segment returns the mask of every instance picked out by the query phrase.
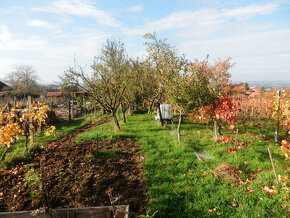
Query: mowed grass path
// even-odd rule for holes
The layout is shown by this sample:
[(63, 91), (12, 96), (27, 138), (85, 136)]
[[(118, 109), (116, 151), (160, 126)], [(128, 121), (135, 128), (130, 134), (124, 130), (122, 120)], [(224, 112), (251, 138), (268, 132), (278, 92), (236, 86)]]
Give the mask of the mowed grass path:
[[(283, 183), (275, 184), (267, 149), (269, 145), (272, 151), (275, 165), (278, 174), (287, 175), (286, 162), (280, 154), (280, 147), (272, 142), (261, 139), (255, 132), (239, 135), (238, 140), (246, 143), (248, 148), (229, 153), (225, 148), (233, 145), (217, 143), (213, 140), (211, 130), (207, 129), (205, 125), (195, 124), (185, 119), (182, 129), (186, 135), (182, 137), (182, 142), (178, 143), (176, 137), (170, 133), (176, 129), (176, 125), (168, 125), (161, 127), (146, 112), (127, 117), (127, 124), (121, 124), (122, 131), (116, 131), (112, 122), (97, 127), (76, 137), (77, 141), (95, 140), (98, 133), (100, 139), (113, 138), (133, 138), (141, 145), (146, 157), (144, 176), (147, 180), (148, 190), (148, 209), (150, 215), (157, 211), (155, 217), (206, 217), (219, 215), (223, 217), (283, 217), (287, 211), (285, 197), (289, 195), (287, 188)], [(238, 187), (233, 184), (225, 182), (213, 176), (215, 167), (221, 163), (227, 163), (243, 170), (239, 176), (245, 181), (251, 175), (253, 179), (247, 184)], [(200, 161), (195, 157), (195, 150), (203, 150), (211, 155), (216, 159)], [(278, 190), (278, 194), (271, 195), (261, 190), (264, 185)], [(224, 131), (223, 133), (234, 135), (234, 133)], [(250, 194), (247, 188), (253, 190)]]

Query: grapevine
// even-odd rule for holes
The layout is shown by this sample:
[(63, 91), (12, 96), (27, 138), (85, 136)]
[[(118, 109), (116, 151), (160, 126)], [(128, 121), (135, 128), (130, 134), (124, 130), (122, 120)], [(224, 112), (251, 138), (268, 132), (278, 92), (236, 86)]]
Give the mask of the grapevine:
[[(31, 138), (31, 129), (33, 134), (38, 129), (42, 131), (43, 130), (45, 135), (49, 135), (55, 132), (55, 126), (48, 126), (46, 122), (48, 116), (47, 114), (50, 109), (47, 105), (36, 103), (27, 108), (23, 110), (12, 107), (13, 108), (0, 108), (0, 145), (4, 145), (6, 148), (5, 152), (2, 154), (1, 161), (4, 159), (6, 154), (10, 148), (22, 134), (26, 138), (25, 142), (26, 150), (27, 152), (27, 142), (29, 135)], [(32, 126), (29, 126), (29, 124), (32, 120)], [(44, 129), (41, 128), (44, 127)]]

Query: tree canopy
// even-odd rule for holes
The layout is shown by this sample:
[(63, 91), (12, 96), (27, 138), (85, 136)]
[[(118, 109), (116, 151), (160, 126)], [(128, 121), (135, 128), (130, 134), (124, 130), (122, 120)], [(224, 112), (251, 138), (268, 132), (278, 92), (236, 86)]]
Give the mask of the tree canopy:
[(12, 72), (7, 75), (6, 82), (10, 85), (13, 90), (13, 94), (19, 96), (24, 96), (40, 94), (41, 88), (39, 84), (38, 85), (38, 80), (39, 78), (36, 71), (32, 66), (28, 65), (18, 65), (15, 67), (15, 71)]

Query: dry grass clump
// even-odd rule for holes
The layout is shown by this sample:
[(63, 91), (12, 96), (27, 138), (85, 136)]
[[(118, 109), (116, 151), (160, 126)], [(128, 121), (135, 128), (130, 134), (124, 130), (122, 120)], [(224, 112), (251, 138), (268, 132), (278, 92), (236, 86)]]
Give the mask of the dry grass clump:
[(221, 163), (215, 167), (214, 174), (216, 177), (221, 179), (229, 183), (238, 183), (242, 180), (239, 174), (241, 174), (241, 170), (240, 170), (234, 166), (230, 165), (226, 163)]

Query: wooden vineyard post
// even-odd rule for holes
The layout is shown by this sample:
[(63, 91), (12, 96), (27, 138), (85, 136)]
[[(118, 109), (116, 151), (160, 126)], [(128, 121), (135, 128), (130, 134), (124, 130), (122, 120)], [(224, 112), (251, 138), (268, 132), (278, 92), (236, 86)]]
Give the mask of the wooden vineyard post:
[(74, 100), (72, 100), (71, 103), (71, 118), (74, 118)]
[(81, 111), (81, 115), (84, 115), (84, 102), (82, 97), (80, 101)]
[(182, 112), (183, 111), (179, 110), (179, 118), (177, 130), (178, 140), (179, 143), (181, 139), (180, 128), (182, 120)]
[[(29, 117), (29, 127), (30, 143), (31, 145), (34, 144), (34, 133), (33, 122), (32, 117)], [(30, 107), (32, 104), (32, 97), (30, 96), (28, 96), (28, 108), (30, 111)]]
[(279, 129), (280, 121), (279, 123), (280, 116), (279, 118), (280, 114), (280, 98), (281, 94), (280, 90), (277, 90), (277, 100), (276, 98), (277, 107), (278, 107), (276, 112), (277, 114), (276, 113), (277, 118), (276, 116), (275, 129), (275, 136), (274, 140), (277, 144), (278, 143), (279, 137)]
[(239, 130), (237, 129), (236, 128), (236, 133), (235, 140), (237, 143), (238, 134)]
[(272, 166), (276, 181), (279, 182), (278, 179), (275, 168), (272, 156), (270, 149), (270, 147), (268, 147), (268, 151)]
[(71, 119), (71, 110), (70, 99), (68, 102), (68, 118), (70, 122)]
[(14, 96), (14, 100), (13, 104), (14, 108), (16, 108), (17, 102), (16, 96)]

